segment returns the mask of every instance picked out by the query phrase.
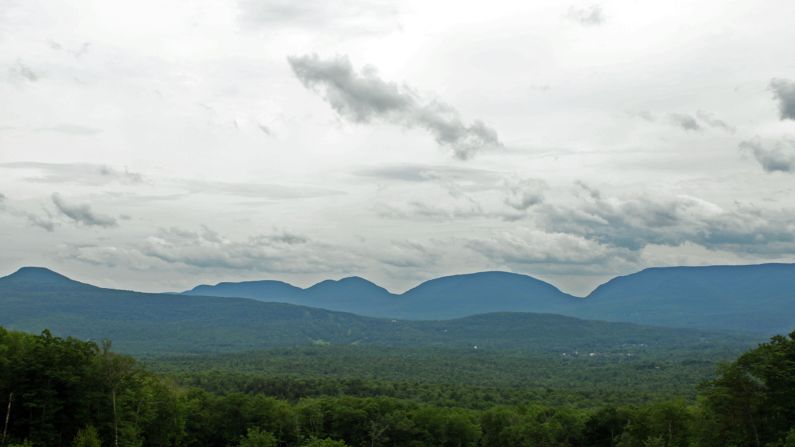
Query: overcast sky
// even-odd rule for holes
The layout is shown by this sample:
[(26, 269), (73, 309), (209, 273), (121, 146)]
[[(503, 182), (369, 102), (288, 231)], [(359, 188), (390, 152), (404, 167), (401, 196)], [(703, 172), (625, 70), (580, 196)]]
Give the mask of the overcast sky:
[(96, 285), (152, 291), (177, 290), (224, 280), (282, 279), (304, 287), (322, 279), (360, 275), (398, 292), (438, 275), (486, 270), (506, 270), (533, 275), (581, 295), (610, 277), (652, 266), (752, 263), (795, 260), (795, 4), (792, 0), (746, 1), (504, 1), (272, 0), (78, 1), (0, 0), (0, 274), (8, 273), (23, 265), (43, 265)]

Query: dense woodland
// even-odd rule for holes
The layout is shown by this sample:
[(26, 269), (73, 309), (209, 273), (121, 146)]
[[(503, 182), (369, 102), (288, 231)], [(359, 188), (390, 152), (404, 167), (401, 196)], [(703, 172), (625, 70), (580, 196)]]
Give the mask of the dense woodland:
[[(495, 398), (492, 406), (470, 405), (453, 397), (445, 401), (424, 400), (420, 391), (391, 395), (381, 392), (378, 383), (316, 378), (316, 386), (339, 386), (338, 390), (289, 392), (296, 379), (267, 382), (267, 373), (261, 378), (269, 387), (240, 386), (249, 383), (218, 369), (211, 383), (173, 373), (154, 373), (129, 357), (113, 353), (109, 345), (56, 337), (47, 332), (37, 335), (0, 330), (0, 400), (3, 404), (3, 445), (60, 446), (437, 446), (620, 446), (632, 447), (673, 446), (795, 446), (795, 334), (776, 337), (719, 368), (717, 376), (699, 385), (697, 398), (654, 399), (642, 404), (620, 403), (579, 405), (574, 394), (571, 402), (551, 404), (538, 396), (526, 396), (526, 400)], [(452, 387), (441, 382), (419, 381), (417, 387)], [(462, 394), (469, 392), (470, 383), (457, 391)]]

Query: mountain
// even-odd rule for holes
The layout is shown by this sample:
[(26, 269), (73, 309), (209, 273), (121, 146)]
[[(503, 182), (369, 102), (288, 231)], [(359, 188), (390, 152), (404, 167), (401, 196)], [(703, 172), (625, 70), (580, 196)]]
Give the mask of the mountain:
[[(267, 303), (249, 299), (145, 293), (100, 288), (74, 281), (50, 271), (24, 269), (0, 280), (0, 325), (12, 329), (37, 332), (47, 328), (57, 335), (69, 335), (85, 339), (112, 338), (115, 347), (123, 352), (145, 354), (217, 352), (230, 352), (264, 348), (320, 344), (407, 347), (434, 347), (491, 350), (511, 350), (545, 352), (592, 350), (604, 351), (625, 349), (629, 346), (650, 346), (674, 349), (680, 346), (713, 348), (731, 346), (747, 346), (750, 338), (693, 330), (680, 330), (584, 320), (556, 315), (519, 313), (497, 313), (445, 321), (411, 321), (372, 318), (282, 303)], [(370, 287), (358, 280), (342, 281), (347, 288)], [(316, 290), (334, 285), (329, 283)]]
[(419, 320), (456, 318), (490, 312), (524, 312), (551, 313), (584, 318), (676, 327), (754, 332), (766, 334), (787, 333), (795, 329), (795, 264), (760, 264), (761, 265), (649, 268), (634, 274), (615, 278), (600, 286), (583, 299), (562, 292), (552, 285), (526, 275), (503, 272), (486, 272), (442, 277), (425, 282), (400, 295), (392, 294), (380, 287), (361, 278), (350, 278), (338, 281), (325, 281), (307, 289), (292, 287), (289, 293), (274, 293), (270, 287), (257, 286), (263, 282), (225, 283), (192, 290), (186, 294), (247, 297), (264, 301), (285, 302), (384, 318), (401, 318)]
[(565, 314), (570, 313), (579, 306), (581, 300), (565, 293), (550, 284), (526, 275), (504, 272), (482, 272), (478, 273), (448, 276), (427, 281), (408, 291), (400, 296), (400, 305), (394, 308), (394, 314), (406, 318), (434, 318), (439, 319), (493, 312), (528, 312)]
[(302, 289), (282, 283), (290, 288), (275, 288), (271, 281), (257, 281), (234, 283), (221, 283), (215, 286), (200, 286), (189, 291), (184, 294), (254, 298), (264, 301), (304, 305), (377, 317), (421, 320), (457, 318), (484, 313), (507, 311), (567, 314), (578, 307), (580, 300), (559, 290), (552, 285), (526, 275), (503, 272), (482, 272), (442, 277), (425, 282), (402, 294), (393, 294), (379, 286), (359, 277), (344, 278), (338, 281), (326, 280), (306, 289)]
[(23, 289), (28, 288), (38, 289), (47, 288), (55, 288), (59, 289), (64, 288), (92, 288), (93, 286), (73, 280), (65, 276), (46, 268), (40, 267), (23, 267), (10, 275), (0, 278), (0, 288), (19, 288)]
[(595, 289), (573, 315), (589, 318), (678, 327), (695, 327), (707, 329), (738, 330), (770, 334), (787, 333), (795, 329), (795, 264), (761, 264), (758, 265), (650, 268), (630, 275), (615, 278)]

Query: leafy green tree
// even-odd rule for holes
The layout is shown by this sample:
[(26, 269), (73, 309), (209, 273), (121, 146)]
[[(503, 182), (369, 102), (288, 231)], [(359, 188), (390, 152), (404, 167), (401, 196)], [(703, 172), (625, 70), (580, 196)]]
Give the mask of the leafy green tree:
[(101, 447), (101, 442), (97, 430), (92, 426), (90, 425), (79, 431), (78, 431), (72, 443), (72, 447)]
[(306, 442), (301, 445), (301, 447), (348, 447), (348, 444), (342, 441), (337, 440), (333, 440), (329, 438), (322, 439), (318, 438), (311, 438)]
[(583, 433), (584, 443), (590, 447), (615, 447), (629, 419), (628, 411), (620, 410), (614, 407), (608, 407), (600, 410), (590, 416), (584, 426)]
[(739, 357), (736, 361), (722, 368), (717, 378), (702, 387), (704, 411), (700, 414), (702, 421), (699, 437), (700, 444), (706, 447), (732, 445), (761, 447), (785, 438), (787, 434), (795, 425), (795, 331), (787, 337), (778, 336)]
[(241, 440), (239, 444), (240, 447), (275, 447), (278, 445), (276, 437), (271, 433), (263, 431), (258, 428), (249, 428), (246, 435)]

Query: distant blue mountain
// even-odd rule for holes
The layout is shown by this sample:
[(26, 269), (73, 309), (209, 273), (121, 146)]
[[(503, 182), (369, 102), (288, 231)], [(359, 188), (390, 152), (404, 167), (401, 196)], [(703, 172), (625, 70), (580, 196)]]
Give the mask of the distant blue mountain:
[(553, 285), (526, 275), (504, 272), (483, 272), (442, 277), (427, 281), (401, 295), (398, 300), (398, 304), (391, 309), (394, 317), (421, 319), (444, 319), (500, 311), (570, 314), (580, 305), (582, 300), (559, 290)]
[[(679, 348), (739, 351), (760, 338), (714, 332), (651, 327), (630, 324), (590, 321), (557, 315), (521, 313), (496, 313), (443, 321), (415, 321), (373, 318), (290, 304), (261, 302), (253, 299), (144, 293), (100, 288), (74, 281), (45, 269), (23, 269), (0, 280), (0, 327), (33, 332), (49, 329), (53, 334), (95, 340), (110, 338), (121, 352), (145, 354), (164, 354), (250, 351), (256, 349), (320, 344), (453, 349), (493, 351), (502, 350), (556, 354), (571, 351), (624, 351), (629, 346), (652, 346), (669, 350)], [(325, 281), (305, 291), (327, 300), (336, 292), (384, 290), (360, 278), (349, 278), (339, 281)], [(444, 296), (442, 289), (448, 290), (454, 297), (467, 280), (438, 290), (437, 296)], [(268, 282), (258, 284), (276, 290), (289, 291), (291, 287)]]
[(394, 294), (371, 282), (358, 277), (345, 278), (338, 281), (326, 280), (304, 290), (282, 283), (285, 287), (274, 287), (271, 281), (258, 281), (235, 283), (221, 283), (215, 286), (200, 286), (184, 293), (190, 295), (220, 296), (254, 298), (260, 300), (304, 305), (377, 317), (426, 320), (431, 319), (448, 319), (484, 313), (504, 311), (519, 312), (537, 312), (563, 314), (572, 313), (582, 300), (562, 292), (550, 284), (526, 275), (503, 272), (483, 272), (442, 277), (428, 281), (402, 294)]
[(767, 333), (787, 333), (795, 329), (795, 264), (762, 264), (758, 265), (650, 268), (634, 274), (614, 278), (593, 291), (574, 315), (611, 321), (619, 321), (653, 325), (713, 329), (731, 329)]
[(538, 312), (559, 314), (584, 318), (675, 327), (746, 331), (768, 334), (789, 332), (795, 328), (795, 264), (763, 264), (759, 265), (651, 268), (634, 274), (615, 278), (600, 286), (584, 299), (564, 293), (552, 285), (526, 275), (503, 272), (485, 272), (442, 277), (425, 282), (402, 294), (394, 294), (362, 278), (348, 278), (338, 281), (324, 281), (305, 290), (282, 283), (280, 287), (272, 287), (273, 280), (237, 283), (221, 283), (215, 286), (202, 286), (184, 293), (195, 295), (242, 297), (304, 305), (377, 317), (412, 319), (447, 319), (492, 312)]
[(79, 282), (46, 268), (40, 267), (23, 267), (10, 275), (4, 277), (0, 277), (0, 287), (27, 288), (33, 288), (37, 289), (48, 288), (56, 288), (60, 289), (65, 288), (77, 289), (84, 288), (95, 288), (95, 286)]

